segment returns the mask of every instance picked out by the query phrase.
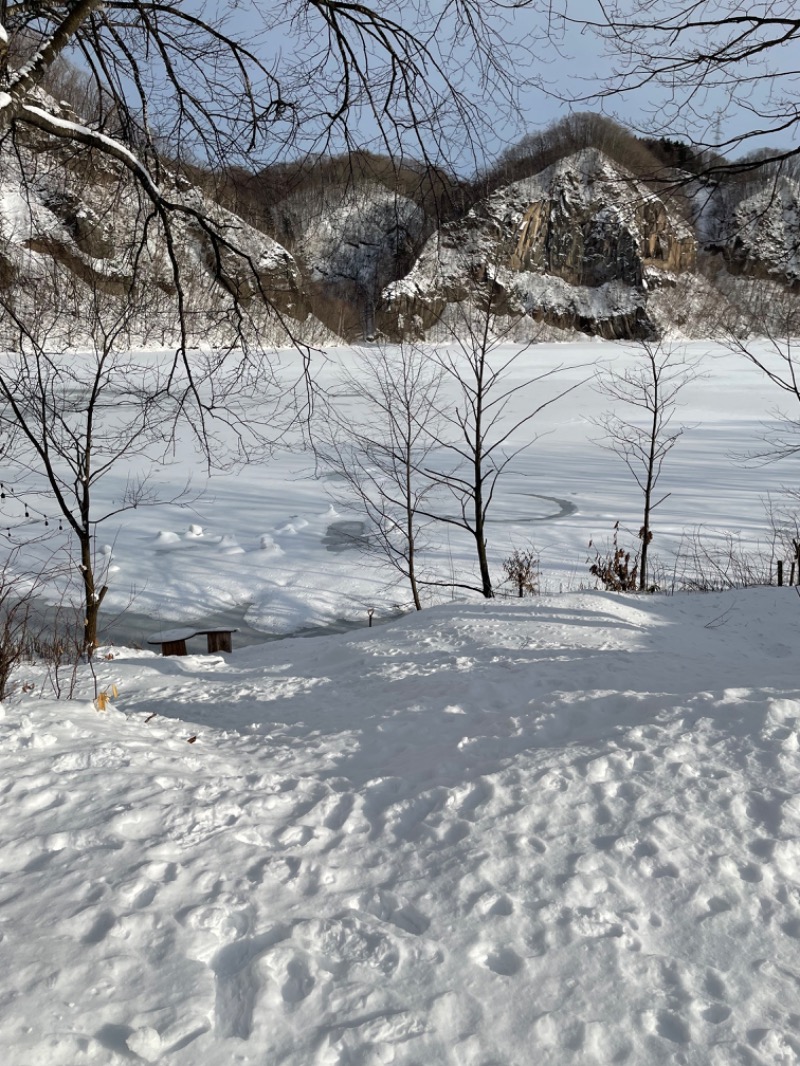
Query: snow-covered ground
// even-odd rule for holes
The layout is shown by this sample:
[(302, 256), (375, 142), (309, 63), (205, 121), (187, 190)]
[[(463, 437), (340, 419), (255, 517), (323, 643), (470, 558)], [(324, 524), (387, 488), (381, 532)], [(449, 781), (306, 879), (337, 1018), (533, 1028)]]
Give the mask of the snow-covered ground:
[[(223, 621), (267, 633), (285, 634), (345, 619), (363, 624), (370, 606), (386, 618), (411, 601), (408, 588), (380, 559), (364, 553), (357, 523), (363, 516), (349, 508), (338, 484), (304, 447), (301, 434), (287, 438), (268, 460), (207, 477), (190, 438), (180, 442), (166, 465), (152, 464), (152, 485), (166, 501), (189, 489), (181, 504), (138, 508), (106, 523), (98, 529), (98, 547), (113, 555), (101, 625), (114, 643), (142, 639), (147, 631), (187, 620)], [(513, 549), (534, 545), (540, 557), (544, 591), (555, 592), (593, 583), (588, 571), (588, 540), (604, 546), (617, 519), (621, 521), (620, 541), (634, 547), (641, 522), (641, 494), (621, 460), (600, 446), (602, 432), (594, 422), (610, 407), (593, 382), (598, 365), (622, 368), (637, 357), (635, 349), (607, 342), (533, 345), (513, 367), (508, 387), (561, 367), (547, 380), (515, 394), (508, 412), (509, 424), (549, 397), (584, 382), (511, 436), (510, 449), (532, 440), (500, 480), (489, 518), (489, 555), (498, 582), (503, 578), (501, 563)], [(712, 545), (725, 530), (746, 548), (769, 539), (765, 500), (793, 478), (788, 464), (742, 464), (741, 456), (763, 448), (764, 426), (783, 397), (751, 364), (711, 343), (695, 342), (684, 347), (688, 358), (699, 361), (702, 376), (685, 389), (674, 420), (688, 429), (666, 460), (659, 490), (670, 495), (655, 513), (651, 555), (667, 583), (675, 570), (675, 555), (685, 531), (704, 527), (704, 542)], [(474, 545), (450, 525), (425, 531), (432, 547), (420, 559), (425, 577), (475, 580)], [(114, 508), (143, 465), (138, 456), (128, 466), (121, 462), (98, 487), (98, 507)], [(348, 349), (333, 349), (313, 362), (320, 385), (335, 387), (342, 371), (357, 366), (358, 353)], [(44, 530), (36, 515), (13, 541)], [(46, 495), (30, 499), (52, 519), (52, 501)], [(427, 594), (432, 604), (450, 596), (440, 589)], [(453, 501), (443, 501), (445, 514), (457, 510)], [(51, 597), (58, 600), (61, 592), (51, 585)]]
[(517, 602), (443, 606), (374, 630), (175, 660), (127, 650), (97, 666), (101, 687), (119, 687), (112, 711), (22, 696), (6, 706), (0, 752), (0, 1041), (4, 1062), (18, 1066), (162, 1062), (182, 1066), (357, 1064), (488, 1066), (543, 1064), (795, 1064), (800, 1056), (797, 989), (800, 982), (800, 694), (796, 666), (800, 605), (792, 590), (757, 589), (720, 594), (638, 598), (591, 591)]
[[(119, 1066), (142, 1061), (184, 1066), (439, 1066), (652, 1066), (788, 1066), (800, 1060), (800, 687), (796, 666), (800, 604), (792, 589), (756, 588), (709, 594), (622, 596), (591, 590), (525, 599), (444, 604), (373, 629), (173, 659), (119, 647), (100, 650), (96, 683), (82, 666), (74, 702), (54, 701), (42, 668), (26, 663), (0, 716), (0, 1053), (9, 1066)], [(330, 501), (305, 454), (286, 451), (268, 467), (214, 479), (194, 509), (140, 510), (114, 536), (115, 596), (137, 584), (137, 606), (159, 622), (249, 603), (248, 620), (284, 630), (364, 612), (387, 583), (355, 546), (343, 551), (332, 524), (355, 519)], [(586, 543), (618, 518), (635, 528), (638, 499), (619, 461), (585, 442), (597, 433), (588, 421), (602, 405), (587, 386), (540, 423), (545, 430), (499, 497), (496, 556), (534, 534), (549, 586), (586, 580)], [(688, 523), (725, 526), (751, 541), (764, 532), (762, 496), (792, 476), (790, 467), (749, 468), (731, 460), (758, 441), (773, 398), (746, 364), (721, 357), (691, 389), (684, 415), (694, 425), (671, 456), (657, 533), (667, 544)], [(536, 359), (571, 366), (620, 352), (612, 345), (548, 347)], [(178, 486), (190, 468), (188, 448), (163, 475)], [(572, 502), (559, 519), (533, 523), (554, 501)], [(447, 566), (467, 565), (466, 546), (452, 541)], [(110, 709), (98, 711), (92, 697), (116, 688)]]

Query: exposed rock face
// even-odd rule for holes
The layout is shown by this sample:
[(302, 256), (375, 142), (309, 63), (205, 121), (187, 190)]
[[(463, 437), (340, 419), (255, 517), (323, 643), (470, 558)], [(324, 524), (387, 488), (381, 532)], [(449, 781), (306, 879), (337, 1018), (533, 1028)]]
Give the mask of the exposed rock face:
[(199, 223), (186, 220), (182, 226), (186, 252), (189, 257), (194, 257), (198, 272), (234, 294), (249, 309), (266, 299), (270, 307), (301, 322), (310, 311), (303, 289), (303, 279), (294, 257), (279, 243), (253, 227), (236, 215), (215, 204), (211, 204), (195, 189), (183, 190), (183, 198), (211, 220), (224, 241), (215, 245)]
[[(314, 340), (328, 335), (311, 315), (297, 263), (285, 248), (184, 181), (161, 178), (169, 198), (190, 210), (173, 214), (171, 251), (150, 205), (125, 169), (88, 149), (52, 139), (36, 130), (0, 155), (0, 283), (19, 302), (74, 305), (76, 312), (64, 317), (69, 343), (81, 343), (81, 308), (100, 297), (129, 304), (131, 336), (141, 342), (170, 344), (179, 336), (172, 255), (179, 261), (185, 300), (184, 309), (192, 344), (226, 343), (233, 339), (232, 324), (240, 325), (230, 296), (235, 296), (254, 339), (287, 344), (290, 338), (281, 316), (293, 319), (292, 334), (300, 337), (307, 322)], [(209, 236), (210, 228), (223, 238), (215, 243)], [(211, 221), (206, 229), (199, 218)]]
[(674, 275), (693, 269), (696, 243), (690, 229), (661, 198), (595, 150), (588, 149), (562, 160), (535, 177), (520, 181), (496, 192), (470, 211), (464, 219), (446, 226), (430, 239), (408, 277), (386, 288), (380, 326), (393, 338), (411, 331), (423, 335), (437, 319), (444, 304), (472, 299), (490, 277), (503, 293), (504, 312), (522, 314), (559, 326), (609, 337), (643, 336), (654, 330), (646, 311), (647, 293), (653, 285), (674, 283)]
[(338, 201), (329, 202), (324, 210), (307, 215), (297, 247), (312, 279), (333, 285), (356, 286), (360, 291), (377, 293), (396, 277), (398, 262), (408, 255), (423, 226), (423, 212), (414, 202), (375, 183), (363, 183), (355, 188), (344, 189)]
[(374, 181), (363, 181), (352, 185), (321, 189), (316, 195), (307, 193), (283, 203), (281, 209), (284, 225), (296, 236), (295, 252), (303, 266), (305, 276), (314, 287), (337, 300), (347, 302), (358, 311), (359, 333), (370, 334), (374, 326), (374, 311), (384, 287), (410, 268), (425, 222), (424, 211), (411, 200)]
[(795, 287), (800, 286), (800, 183), (787, 177), (780, 177), (760, 181), (760, 187), (744, 189), (744, 193), (738, 201), (730, 195), (718, 197), (724, 201), (717, 209), (716, 225), (707, 242), (708, 250), (721, 253), (727, 269), (731, 274), (783, 282)]

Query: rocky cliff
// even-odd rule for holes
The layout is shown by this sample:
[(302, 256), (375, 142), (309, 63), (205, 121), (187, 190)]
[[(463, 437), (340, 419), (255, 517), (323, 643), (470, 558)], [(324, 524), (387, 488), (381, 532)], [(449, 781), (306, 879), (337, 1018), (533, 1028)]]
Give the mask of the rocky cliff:
[(648, 295), (655, 286), (674, 285), (677, 276), (694, 269), (697, 245), (690, 227), (671, 204), (594, 149), (586, 149), (551, 166), (540, 174), (502, 188), (477, 205), (462, 219), (442, 227), (427, 243), (409, 275), (385, 289), (380, 322), (388, 336), (425, 335), (449, 304), (478, 299), (488, 280), (502, 294), (498, 311), (610, 338), (647, 335), (657, 330), (647, 311)]
[[(671, 329), (706, 336), (722, 318), (732, 323), (757, 286), (771, 287), (761, 309), (800, 284), (800, 185), (787, 177), (712, 184), (677, 175), (682, 199), (650, 186), (592, 147), (566, 157), (538, 173), (496, 189), (460, 217), (437, 228), (420, 203), (375, 180), (319, 181), (274, 203), (263, 203), (258, 217), (269, 220), (288, 248), (182, 179), (164, 176), (170, 198), (188, 209), (175, 215), (170, 246), (150, 206), (123, 169), (80, 146), (67, 145), (35, 131), (0, 151), (0, 290), (32, 308), (70, 306), (68, 340), (77, 345), (92, 332), (84, 309), (102, 298), (127, 308), (130, 338), (145, 344), (173, 344), (177, 338), (175, 262), (179, 264), (191, 343), (209, 345), (236, 342), (235, 329), (245, 326), (256, 343), (284, 345), (298, 339), (318, 343), (359, 339), (377, 332), (393, 340), (430, 335), (440, 321), (452, 319), (454, 307), (481, 303), (491, 288), (495, 311), (522, 324), (521, 332), (566, 331), (612, 338), (646, 337)], [(209, 220), (222, 239), (215, 243), (201, 219)]]
[[(732, 275), (781, 282), (796, 288), (800, 283), (800, 183), (788, 177), (780, 175), (753, 179), (715, 188), (707, 194), (707, 203), (698, 220), (698, 229), (701, 241), (707, 250), (720, 256), (726, 270)], [(702, 203), (702, 194), (696, 198)]]
[(294, 252), (307, 280), (332, 296), (357, 307), (362, 331), (368, 335), (372, 331), (374, 311), (383, 288), (412, 266), (415, 248), (425, 225), (424, 211), (411, 200), (376, 182), (358, 181), (351, 185), (324, 189), (313, 196), (296, 196), (281, 206), (281, 211), (295, 237)]
[(152, 206), (124, 168), (88, 149), (35, 131), (22, 134), (0, 153), (0, 282), (6, 303), (11, 299), (27, 315), (43, 306), (71, 308), (58, 325), (65, 343), (80, 344), (91, 332), (89, 305), (117, 306), (127, 315), (126, 334), (139, 344), (175, 344), (179, 334), (176, 295), (178, 269), (190, 344), (229, 343), (243, 324), (252, 338), (286, 344), (289, 334), (324, 340), (330, 336), (311, 313), (298, 264), (285, 248), (178, 177), (161, 176), (161, 185), (171, 201), (187, 209), (173, 212), (169, 243)]

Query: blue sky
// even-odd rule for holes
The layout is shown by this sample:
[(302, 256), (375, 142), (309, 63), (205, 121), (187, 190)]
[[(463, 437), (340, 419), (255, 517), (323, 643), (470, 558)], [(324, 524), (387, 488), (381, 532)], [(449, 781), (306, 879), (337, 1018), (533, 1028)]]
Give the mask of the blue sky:
[[(691, 116), (687, 108), (670, 115), (667, 95), (656, 86), (601, 101), (580, 100), (602, 90), (614, 68), (603, 41), (580, 21), (599, 18), (599, 0), (553, 0), (564, 5), (573, 24), (566, 29), (547, 23), (548, 0), (541, 0), (540, 7), (498, 7), (478, 0), (460, 0), (473, 3), (483, 19), (495, 13), (506, 22), (499, 36), (512, 44), (505, 55), (501, 49), (493, 54), (501, 70), (518, 88), (516, 113), (504, 103), (499, 87), (483, 92), (475, 63), (470, 63), (466, 47), (452, 42), (452, 21), (440, 23), (435, 45), (450, 56), (452, 76), (466, 96), (471, 96), (483, 121), (476, 112), (462, 126), (449, 122), (443, 111), (439, 127), (442, 143), (436, 146), (434, 133), (426, 134), (424, 149), (465, 176), (489, 162), (525, 133), (544, 128), (572, 110), (603, 111), (636, 131), (696, 140), (734, 137), (754, 129), (753, 99), (736, 101), (737, 86), (709, 90), (698, 99), (698, 113), (691, 129), (681, 122)], [(283, 145), (280, 126), (272, 126), (263, 157), (246, 161), (255, 166), (296, 153), (302, 147), (322, 148), (310, 135), (315, 128), (312, 101), (318, 113), (331, 98), (323, 79), (333, 75), (333, 67), (323, 65), (318, 77), (305, 76), (303, 67), (326, 50), (324, 24), (306, 4), (296, 0), (284, 4), (251, 0), (234, 0), (228, 8), (230, 30), (254, 50), (276, 64), (288, 79), (298, 78), (291, 91), (308, 106), (299, 123), (300, 138)], [(380, 9), (389, 12), (402, 9), (404, 25), (411, 25), (408, 12), (416, 10), (420, 24), (430, 28), (452, 0), (385, 0)], [(353, 111), (350, 122), (351, 144), (380, 151), (389, 146), (381, 143), (379, 122), (373, 117)], [(794, 44), (769, 56), (769, 62), (781, 63), (783, 69), (800, 69), (800, 45)], [(780, 138), (770, 137), (749, 143), (747, 147), (788, 147), (797, 137), (797, 130)], [(409, 156), (422, 155), (422, 146), (409, 134), (404, 142)], [(189, 0), (199, 14), (210, 17), (215, 8), (198, 0)], [(340, 134), (329, 145), (334, 150), (342, 150), (345, 142)], [(708, 0), (720, 4), (736, 8), (732, 0)], [(760, 90), (762, 99), (770, 84), (765, 81)], [(215, 9), (226, 10), (224, 0)], [(772, 0), (789, 5), (792, 0)]]

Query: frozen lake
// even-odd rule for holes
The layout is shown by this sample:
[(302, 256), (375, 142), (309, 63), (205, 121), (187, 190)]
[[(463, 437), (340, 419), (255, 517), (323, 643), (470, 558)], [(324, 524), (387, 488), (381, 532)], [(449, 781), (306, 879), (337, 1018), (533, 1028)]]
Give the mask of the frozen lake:
[[(242, 643), (322, 627), (366, 623), (368, 609), (381, 619), (408, 607), (410, 596), (403, 582), (369, 548), (369, 529), (340, 482), (316, 462), (300, 433), (287, 437), (268, 459), (208, 476), (187, 431), (167, 461), (150, 464), (161, 498), (174, 498), (189, 481), (191, 502), (143, 507), (111, 519), (97, 530), (98, 559), (107, 562), (109, 591), (103, 609), (110, 640), (138, 640), (175, 622), (236, 623)], [(555, 592), (594, 585), (588, 569), (589, 541), (604, 546), (619, 520), (621, 543), (634, 547), (641, 520), (641, 495), (623, 461), (602, 446), (598, 421), (610, 403), (596, 388), (595, 373), (605, 364), (620, 369), (638, 357), (634, 347), (588, 340), (582, 343), (533, 345), (513, 365), (507, 384), (513, 388), (549, 372), (549, 378), (515, 392), (507, 413), (510, 425), (552, 396), (577, 386), (513, 434), (506, 446), (512, 450), (527, 444), (500, 479), (489, 516), (489, 555), (499, 583), (503, 561), (513, 549), (534, 546), (540, 558), (544, 591)], [(706, 543), (722, 542), (728, 534), (737, 545), (753, 548), (770, 537), (766, 503), (795, 477), (791, 461), (762, 465), (742, 459), (760, 448), (781, 396), (748, 361), (710, 342), (692, 342), (681, 350), (700, 367), (700, 376), (684, 389), (676, 418), (687, 429), (667, 459), (658, 492), (669, 496), (654, 514), (652, 556), (662, 573), (675, 571), (675, 555), (687, 531), (702, 530)], [(475, 579), (470, 538), (449, 524), (433, 523), (424, 533), (428, 544), (420, 559), (425, 576), (442, 581)], [(335, 387), (340, 371), (358, 366), (358, 350), (344, 348), (328, 350), (317, 371), (319, 387)], [(97, 487), (97, 506), (111, 509), (144, 459), (114, 469)], [(13, 529), (12, 544), (44, 531), (36, 515), (18, 529), (13, 501), (6, 500), (6, 520)], [(63, 581), (46, 583), (43, 594), (53, 602), (63, 597)], [(451, 590), (438, 588), (425, 593), (429, 603), (452, 599)], [(54, 510), (46, 495), (34, 497), (41, 512)], [(453, 499), (441, 499), (442, 514), (454, 513)], [(444, 405), (456, 405), (452, 390)]]

